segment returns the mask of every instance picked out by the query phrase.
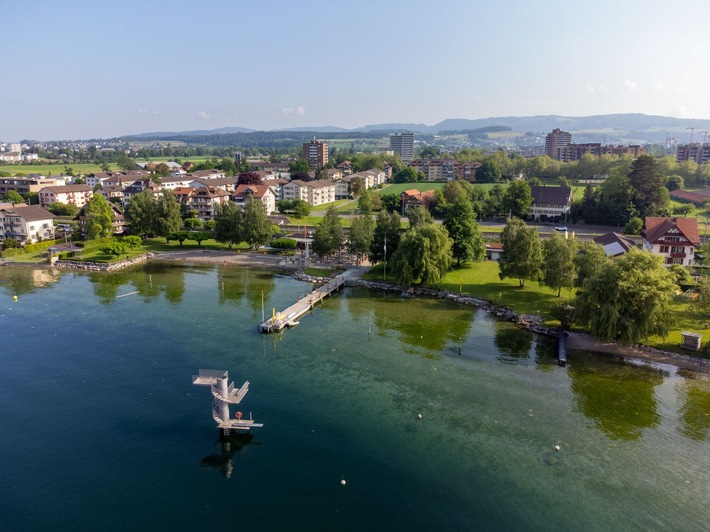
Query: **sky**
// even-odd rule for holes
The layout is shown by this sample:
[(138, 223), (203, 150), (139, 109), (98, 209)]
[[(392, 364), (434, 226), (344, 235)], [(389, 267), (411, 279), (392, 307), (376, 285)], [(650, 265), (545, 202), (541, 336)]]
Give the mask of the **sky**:
[(29, 2), (4, 2), (0, 11), (0, 142), (105, 138), (156, 131), (179, 131), (237, 126), (261, 130), (331, 126), (351, 128), (384, 123), (420, 123), (432, 125), (448, 118), (551, 115), (578, 116), (620, 113), (641, 113), (686, 118), (710, 119), (710, 68), (706, 62), (710, 46), (710, 3), (706, 0), (663, 1), (649, 0), (489, 0), (327, 0), (147, 0), (135, 1), (33, 0)]

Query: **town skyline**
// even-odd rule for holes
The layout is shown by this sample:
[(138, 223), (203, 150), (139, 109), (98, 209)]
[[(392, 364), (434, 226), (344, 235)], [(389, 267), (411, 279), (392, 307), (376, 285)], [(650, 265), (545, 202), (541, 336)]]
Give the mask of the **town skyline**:
[(15, 3), (4, 7), (5, 35), (1, 49), (11, 65), (0, 109), (0, 137), (3, 141), (108, 138), (154, 131), (210, 130), (237, 126), (257, 130), (266, 130), (336, 126), (347, 130), (379, 123), (437, 123), (451, 118), (476, 119), (499, 116), (586, 116), (604, 114), (639, 113), (680, 118), (710, 119), (710, 102), (703, 93), (709, 77), (697, 58), (707, 43), (703, 27), (710, 5), (696, 0), (684, 3), (685, 18), (669, 3), (652, 1), (640, 8), (634, 1), (600, 1), (594, 10), (555, 0), (533, 5), (517, 0), (493, 5), (452, 0), (434, 8), (422, 2), (391, 1), (383, 5), (367, 0), (350, 5), (313, 1), (301, 6), (280, 0), (246, 4), (215, 1), (199, 5), (184, 1), (101, 5), (79, 0), (58, 4), (42, 1), (27, 6)]

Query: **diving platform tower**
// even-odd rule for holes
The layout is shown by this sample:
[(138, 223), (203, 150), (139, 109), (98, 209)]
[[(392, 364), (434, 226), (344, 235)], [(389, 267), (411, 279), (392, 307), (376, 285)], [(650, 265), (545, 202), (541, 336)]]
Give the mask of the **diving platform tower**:
[(230, 404), (239, 404), (249, 390), (249, 381), (245, 382), (239, 389), (234, 389), (234, 383), (228, 384), (228, 370), (206, 370), (200, 369), (198, 375), (193, 375), (192, 380), (194, 385), (210, 386), (211, 392), (214, 398), (212, 408), (212, 415), (223, 437), (229, 437), (231, 430), (246, 432), (253, 428), (263, 427), (262, 423), (255, 423), (249, 414), (249, 419), (242, 419), (242, 413), (237, 411), (232, 419), (230, 415)]

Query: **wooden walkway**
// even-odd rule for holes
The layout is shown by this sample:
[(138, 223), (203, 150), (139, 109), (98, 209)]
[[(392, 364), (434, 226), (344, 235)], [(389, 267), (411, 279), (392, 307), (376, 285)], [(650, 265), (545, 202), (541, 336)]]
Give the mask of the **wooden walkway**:
[(297, 325), (299, 318), (307, 313), (319, 302), (329, 295), (338, 290), (345, 284), (345, 275), (339, 275), (334, 278), (297, 301), (297, 302), (281, 312), (275, 314), (275, 316), (260, 324), (260, 332), (267, 333), (279, 332), (285, 328)]

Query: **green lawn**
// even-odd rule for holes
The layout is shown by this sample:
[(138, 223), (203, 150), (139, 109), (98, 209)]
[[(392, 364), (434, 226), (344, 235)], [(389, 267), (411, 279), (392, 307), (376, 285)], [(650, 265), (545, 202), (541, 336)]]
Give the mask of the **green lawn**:
[[(43, 164), (39, 165), (4, 165), (0, 166), (0, 171), (10, 172), (14, 174), (20, 173), (27, 174), (58, 175), (65, 173), (65, 167), (70, 167), (75, 175), (84, 174), (84, 175), (102, 171), (101, 166), (94, 164)], [(111, 171), (119, 171), (118, 166), (114, 164), (110, 164)]]
[(399, 195), (406, 190), (415, 189), (423, 192), (428, 190), (441, 189), (445, 183), (419, 182), (417, 183), (400, 183), (387, 185), (382, 188), (377, 190), (377, 194), (381, 195), (384, 194), (394, 194)]

